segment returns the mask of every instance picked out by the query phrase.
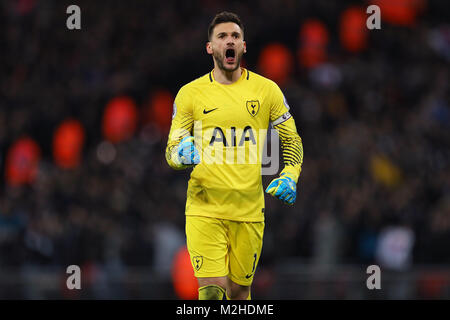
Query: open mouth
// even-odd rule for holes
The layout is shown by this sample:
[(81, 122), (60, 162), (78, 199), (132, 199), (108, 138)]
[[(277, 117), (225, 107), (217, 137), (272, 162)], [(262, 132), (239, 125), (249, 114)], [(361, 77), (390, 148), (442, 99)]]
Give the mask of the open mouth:
[(227, 49), (225, 53), (225, 59), (227, 63), (234, 63), (235, 59), (235, 50), (233, 49)]

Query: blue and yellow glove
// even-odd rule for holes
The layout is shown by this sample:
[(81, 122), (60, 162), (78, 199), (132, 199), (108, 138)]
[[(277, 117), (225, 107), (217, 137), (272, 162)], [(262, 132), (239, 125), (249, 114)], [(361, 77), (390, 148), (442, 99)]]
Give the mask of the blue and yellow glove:
[(296, 199), (296, 182), (290, 177), (288, 173), (281, 173), (280, 177), (273, 180), (266, 189), (265, 192), (277, 198), (290, 205), (293, 205)]
[(181, 140), (177, 147), (178, 162), (183, 165), (195, 165), (199, 163), (200, 163), (200, 156), (198, 151), (194, 144), (194, 137), (192, 136), (187, 136)]

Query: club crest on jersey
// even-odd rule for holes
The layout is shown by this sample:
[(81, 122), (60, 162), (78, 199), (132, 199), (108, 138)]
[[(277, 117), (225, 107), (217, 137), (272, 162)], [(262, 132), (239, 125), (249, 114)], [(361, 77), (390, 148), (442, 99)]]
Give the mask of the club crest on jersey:
[(203, 263), (203, 257), (201, 256), (194, 256), (192, 260), (193, 261), (193, 265), (196, 271), (198, 271), (201, 267)]
[(246, 107), (249, 113), (254, 117), (256, 116), (259, 111), (260, 107), (260, 104), (258, 100), (251, 100), (246, 102)]

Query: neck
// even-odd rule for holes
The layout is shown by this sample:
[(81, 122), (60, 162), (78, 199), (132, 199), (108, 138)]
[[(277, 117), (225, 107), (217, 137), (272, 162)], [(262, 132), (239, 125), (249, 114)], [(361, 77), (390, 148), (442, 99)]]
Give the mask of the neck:
[(234, 71), (226, 71), (221, 69), (216, 66), (214, 67), (213, 73), (215, 81), (222, 84), (231, 84), (235, 82), (241, 77), (242, 73), (242, 68), (240, 67), (238, 68)]

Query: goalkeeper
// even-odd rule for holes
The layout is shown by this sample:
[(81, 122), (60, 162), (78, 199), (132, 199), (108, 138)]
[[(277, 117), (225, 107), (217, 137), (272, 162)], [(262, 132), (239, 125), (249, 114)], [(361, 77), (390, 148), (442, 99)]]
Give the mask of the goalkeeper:
[(178, 170), (193, 167), (188, 186), (185, 212), (186, 216), (186, 239), (192, 265), (199, 284), (199, 299), (251, 299), (251, 286), (261, 253), (264, 228), (264, 190), (262, 186), (261, 167), (262, 146), (267, 135), (257, 134), (267, 129), (271, 123), (280, 136), (284, 165), (281, 175), (269, 184), (265, 192), (292, 206), (296, 200), (296, 185), (300, 174), (303, 157), (302, 142), (286, 101), (279, 87), (272, 81), (248, 70), (240, 67), (241, 58), (246, 51), (246, 43), (244, 39), (244, 28), (238, 16), (228, 12), (223, 12), (215, 16), (208, 29), (208, 40), (205, 51), (213, 57), (214, 67), (212, 71), (182, 87), (175, 98), (172, 121), (166, 152), (166, 160), (171, 167)]

